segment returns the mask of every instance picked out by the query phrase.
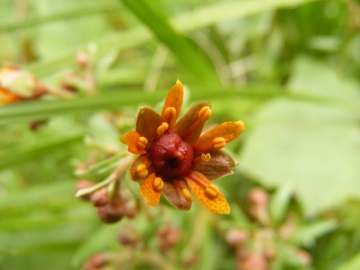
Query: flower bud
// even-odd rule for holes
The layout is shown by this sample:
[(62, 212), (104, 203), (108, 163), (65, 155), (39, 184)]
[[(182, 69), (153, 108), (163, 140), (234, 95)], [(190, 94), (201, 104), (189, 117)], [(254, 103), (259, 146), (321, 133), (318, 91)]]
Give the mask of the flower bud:
[(91, 195), (91, 200), (92, 204), (96, 207), (99, 207), (104, 206), (109, 203), (109, 197), (108, 197), (106, 188), (103, 188), (95, 192)]
[(84, 269), (87, 270), (98, 270), (100, 269), (107, 264), (107, 261), (105, 259), (103, 254), (99, 253), (93, 255), (85, 262)]
[(268, 202), (268, 195), (266, 191), (261, 188), (255, 188), (250, 192), (249, 197), (249, 202), (255, 206), (262, 207), (266, 207)]
[(118, 235), (118, 239), (120, 243), (124, 246), (132, 246), (136, 245), (139, 241), (139, 236), (135, 228), (128, 226), (124, 226), (119, 230)]
[(76, 57), (76, 62), (81, 68), (85, 68), (87, 66), (89, 62), (89, 58), (88, 54), (87, 54), (84, 52), (79, 52)]
[(237, 270), (268, 270), (269, 268), (269, 264), (268, 262), (263, 256), (255, 254), (251, 254), (251, 255), (244, 259), (239, 261)]
[(173, 247), (179, 242), (181, 237), (180, 232), (178, 228), (172, 225), (170, 225), (165, 228), (159, 231), (157, 235), (158, 241), (159, 249), (164, 252), (167, 251)]
[(238, 247), (242, 245), (248, 238), (248, 234), (247, 232), (240, 229), (234, 228), (233, 228), (229, 230), (226, 235), (226, 240), (229, 245), (234, 247)]
[(296, 253), (297, 256), (305, 266), (309, 266), (312, 262), (312, 258), (310, 254), (307, 252), (303, 250), (298, 250)]
[(118, 221), (124, 216), (123, 209), (117, 205), (110, 202), (104, 206), (98, 207), (97, 210), (99, 218), (105, 223), (114, 223)]

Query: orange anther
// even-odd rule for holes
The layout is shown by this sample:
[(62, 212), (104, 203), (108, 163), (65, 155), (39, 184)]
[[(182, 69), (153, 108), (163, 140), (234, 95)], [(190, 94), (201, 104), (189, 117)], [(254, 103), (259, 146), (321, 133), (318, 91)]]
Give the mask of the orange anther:
[(189, 190), (185, 189), (183, 189), (181, 190), (182, 194), (187, 201), (190, 202), (193, 200), (193, 199)]
[(157, 133), (160, 137), (169, 127), (169, 124), (167, 122), (163, 122), (157, 129)]
[(202, 122), (203, 121), (207, 121), (210, 117), (212, 113), (212, 112), (209, 106), (205, 106), (199, 111), (198, 115)]
[(154, 181), (154, 187), (156, 191), (160, 191), (162, 190), (164, 186), (164, 182), (163, 181), (160, 177), (156, 177)]
[(167, 120), (168, 124), (171, 120), (171, 119), (176, 117), (176, 109), (173, 107), (167, 107), (164, 112), (164, 118)]
[(137, 167), (137, 172), (140, 178), (146, 178), (148, 175), (148, 171), (146, 166), (143, 162), (141, 165), (140, 163)]
[(140, 137), (138, 140), (137, 145), (140, 149), (141, 148), (145, 149), (147, 147), (148, 143), (148, 142), (147, 138), (143, 137)]
[(215, 185), (211, 184), (209, 186), (205, 188), (205, 191), (206, 195), (212, 198), (214, 198), (218, 196), (219, 192), (219, 190)]
[(221, 137), (216, 137), (218, 138), (214, 138), (213, 141), (213, 146), (215, 149), (219, 149), (222, 148), (226, 146), (226, 142), (225, 138)]

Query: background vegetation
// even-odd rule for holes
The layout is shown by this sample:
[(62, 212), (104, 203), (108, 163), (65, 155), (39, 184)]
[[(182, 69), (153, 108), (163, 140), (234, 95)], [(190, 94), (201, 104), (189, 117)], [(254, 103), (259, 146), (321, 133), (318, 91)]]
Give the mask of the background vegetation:
[[(44, 96), (35, 100), (0, 106), (0, 269), (81, 269), (87, 261), (87, 269), (92, 269), (90, 257), (98, 253), (98, 263), (107, 262), (102, 269), (330, 269), (342, 270), (360, 269), (360, 117), (360, 2), (356, 0), (187, 0), (183, 1), (79, 0), (1, 0), (0, 5), (0, 61), (12, 63), (30, 72), (60, 95), (66, 92), (65, 97)], [(188, 212), (182, 212), (162, 201), (161, 206), (154, 208), (145, 207), (138, 195), (138, 187), (127, 179), (122, 187), (138, 210), (134, 218), (124, 217), (120, 222), (110, 225), (101, 223), (92, 204), (74, 197), (76, 180), (85, 178), (92, 181), (101, 181), (113, 170), (125, 149), (118, 140), (119, 135), (132, 128), (138, 107), (145, 104), (160, 108), (166, 92), (179, 79), (186, 85), (187, 107), (199, 100), (210, 100), (214, 109), (210, 124), (240, 120), (245, 121), (245, 133), (226, 149), (240, 161), (235, 173), (217, 182), (233, 208), (230, 216), (215, 216), (197, 204)]]

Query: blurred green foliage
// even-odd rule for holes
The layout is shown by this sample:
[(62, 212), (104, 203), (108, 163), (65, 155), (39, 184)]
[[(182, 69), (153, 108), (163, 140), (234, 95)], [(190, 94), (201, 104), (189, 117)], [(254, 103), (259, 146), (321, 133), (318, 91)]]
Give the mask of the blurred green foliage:
[[(360, 181), (360, 2), (356, 0), (224, 0), (167, 1), (65, 0), (2, 0), (0, 4), (0, 61), (12, 63), (33, 73), (40, 81), (54, 89), (64, 88), (64, 81), (71, 80), (78, 90), (71, 99), (49, 97), (0, 107), (0, 269), (81, 269), (85, 261), (95, 253), (102, 252), (127, 269), (245, 269), (244, 261), (227, 239), (228, 232), (235, 228), (246, 232), (252, 244), (270, 233), (276, 255), (267, 257), (268, 269), (327, 269), (345, 270), (360, 269), (360, 193), (358, 188)], [(99, 182), (109, 175), (126, 149), (117, 139), (122, 133), (132, 129), (138, 107), (146, 104), (158, 109), (168, 89), (175, 83), (178, 78), (186, 85), (187, 107), (199, 100), (211, 100), (213, 113), (209, 125), (242, 119), (245, 123), (245, 133), (226, 149), (240, 161), (235, 173), (219, 181), (219, 186), (233, 208), (230, 216), (214, 216), (197, 204), (188, 212), (181, 212), (164, 201), (156, 208), (140, 207), (141, 211), (134, 219), (125, 218), (115, 225), (104, 225), (99, 221), (94, 207), (74, 197), (77, 177)], [(266, 210), (268, 222), (255, 218), (248, 197), (254, 187), (262, 187), (270, 197)], [(158, 234), (168, 225), (176, 225), (181, 235), (179, 242), (169, 253), (159, 251)], [(119, 228), (125, 231), (130, 228), (138, 233), (142, 245), (130, 248), (117, 241)], [(127, 178), (124, 186), (140, 205), (138, 186)], [(89, 59), (89, 70), (84, 72), (75, 60), (81, 50)], [(90, 85), (76, 79), (79, 74), (91, 77)]]

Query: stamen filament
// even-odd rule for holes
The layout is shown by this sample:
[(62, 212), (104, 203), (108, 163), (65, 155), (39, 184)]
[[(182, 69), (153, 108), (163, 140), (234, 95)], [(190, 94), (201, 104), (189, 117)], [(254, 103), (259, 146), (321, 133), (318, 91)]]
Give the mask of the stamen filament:
[(195, 173), (190, 172), (188, 175), (188, 177), (199, 185), (203, 188), (206, 195), (211, 198), (216, 198), (220, 192), (218, 188), (218, 187), (214, 186), (216, 185), (210, 184), (208, 186), (208, 184), (194, 174)]
[(189, 202), (191, 202), (193, 199), (191, 195), (190, 191), (185, 188), (182, 187), (180, 183), (176, 180), (173, 181), (173, 182), (175, 185), (181, 192), (185, 199)]
[(203, 122), (207, 121), (210, 117), (212, 112), (209, 106), (205, 106), (199, 111), (197, 120), (193, 123), (191, 127), (187, 130), (185, 134), (183, 135), (182, 136), (182, 137), (185, 141), (195, 129)]
[(208, 184), (195, 175), (194, 173), (190, 172), (187, 176), (192, 180), (197, 183), (205, 189), (207, 186), (208, 188)]

